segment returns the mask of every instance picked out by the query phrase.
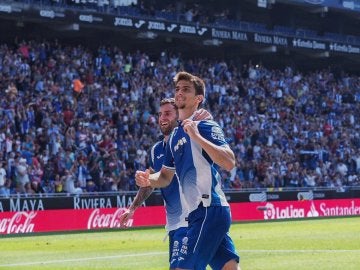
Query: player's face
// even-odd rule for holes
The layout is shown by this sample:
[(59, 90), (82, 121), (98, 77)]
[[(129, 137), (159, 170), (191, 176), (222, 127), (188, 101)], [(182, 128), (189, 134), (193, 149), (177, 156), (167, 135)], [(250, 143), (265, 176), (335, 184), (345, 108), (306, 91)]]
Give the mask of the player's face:
[(174, 106), (169, 103), (161, 106), (158, 115), (158, 122), (162, 133), (166, 136), (170, 134), (175, 126), (177, 125), (177, 122), (176, 122), (178, 118), (176, 108), (175, 110)]
[(197, 108), (199, 102), (198, 97), (195, 93), (195, 89), (194, 84), (188, 81), (182, 80), (177, 83), (175, 90), (175, 102), (177, 106), (179, 109), (183, 109), (193, 107)]

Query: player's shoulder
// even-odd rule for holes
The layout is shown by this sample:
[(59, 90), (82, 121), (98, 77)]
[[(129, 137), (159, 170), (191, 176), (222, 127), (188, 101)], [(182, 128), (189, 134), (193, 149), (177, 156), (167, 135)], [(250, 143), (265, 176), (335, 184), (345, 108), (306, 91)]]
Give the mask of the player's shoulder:
[(179, 126), (176, 126), (176, 128), (175, 126), (170, 134), (170, 136), (171, 136), (177, 133), (179, 129)]
[(157, 148), (163, 145), (163, 140), (159, 140), (161, 141), (158, 141), (152, 146), (152, 150), (153, 149)]
[(151, 147), (151, 152), (154, 153), (160, 151), (163, 147), (163, 142), (162, 140), (157, 142)]
[(207, 120), (199, 122), (198, 127), (200, 134), (206, 138), (211, 140), (222, 141), (224, 142), (225, 140), (223, 129), (220, 127), (218, 123), (212, 120)]
[(210, 130), (214, 128), (220, 128), (219, 124), (213, 120), (202, 120), (198, 122), (198, 128), (203, 129), (208, 129)]
[(179, 128), (177, 125), (172, 131), (169, 136), (169, 141), (171, 141), (173, 137), (175, 137), (177, 134), (179, 130)]

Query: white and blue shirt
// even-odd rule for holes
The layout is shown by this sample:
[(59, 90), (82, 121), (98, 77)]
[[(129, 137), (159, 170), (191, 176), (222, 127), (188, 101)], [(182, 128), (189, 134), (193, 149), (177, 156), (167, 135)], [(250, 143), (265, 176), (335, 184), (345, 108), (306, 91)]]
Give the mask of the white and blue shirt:
[[(166, 217), (166, 224), (165, 228), (168, 232), (177, 229), (181, 227), (187, 227), (188, 225), (187, 219), (188, 215), (188, 209), (184, 198), (182, 193), (179, 188), (179, 182), (177, 176), (175, 174), (170, 184), (166, 187), (160, 189), (163, 198), (165, 203)], [(164, 141), (158, 141), (151, 149), (151, 154), (150, 167), (156, 172), (160, 171), (162, 167), (165, 156), (166, 145)]]
[[(191, 140), (184, 130), (180, 123), (170, 135), (166, 149), (165, 159), (163, 165), (166, 169), (176, 170), (180, 185), (180, 191), (182, 191), (189, 208), (189, 213), (197, 209), (201, 202), (204, 207), (213, 206), (227, 206), (229, 205), (221, 188), (221, 177), (218, 168), (219, 168), (202, 148), (200, 145)], [(227, 145), (223, 131), (217, 123), (213, 121), (206, 120), (198, 122), (198, 130), (202, 137), (215, 144), (221, 146)]]

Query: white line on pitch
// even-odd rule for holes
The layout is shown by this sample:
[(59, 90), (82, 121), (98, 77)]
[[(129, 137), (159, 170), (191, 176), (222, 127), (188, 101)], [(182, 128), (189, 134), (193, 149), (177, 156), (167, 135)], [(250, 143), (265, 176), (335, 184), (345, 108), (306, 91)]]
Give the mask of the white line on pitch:
[(12, 267), (19, 266), (38, 265), (51, 264), (55, 263), (74, 262), (85, 261), (94, 260), (98, 260), (116, 258), (136, 257), (141, 256), (148, 256), (159, 255), (168, 254), (168, 252), (154, 252), (150, 253), (141, 253), (116, 255), (106, 256), (96, 257), (76, 258), (72, 259), (54, 260), (44, 261), (24, 262), (14, 263), (4, 264), (0, 264), (0, 267)]
[[(4, 264), (0, 264), (0, 267), (13, 267), (18, 266), (39, 265), (69, 262), (77, 262), (82, 261), (99, 260), (117, 258), (135, 257), (140, 256), (144, 256), (161, 255), (168, 254), (168, 252), (154, 252), (150, 253), (139, 253), (123, 255), (116, 255), (96, 257), (76, 258), (72, 259), (54, 260), (44, 261), (26, 262), (14, 263)], [(268, 250), (265, 249), (261, 250), (239, 250), (240, 255), (242, 252), (247, 253), (290, 253), (294, 252), (301, 253), (323, 253), (356, 252), (360, 252), (360, 250), (323, 250), (319, 249), (309, 250)]]
[(336, 249), (332, 250), (313, 249), (306, 250), (308, 249), (300, 250), (290, 250), (292, 249), (286, 250), (268, 250), (264, 249), (262, 250), (239, 250), (239, 253), (243, 252), (247, 253), (246, 252), (252, 253), (250, 252), (257, 253), (290, 253), (294, 252), (303, 253), (325, 253), (352, 252), (360, 252), (360, 250), (343, 250), (345, 249), (339, 250)]

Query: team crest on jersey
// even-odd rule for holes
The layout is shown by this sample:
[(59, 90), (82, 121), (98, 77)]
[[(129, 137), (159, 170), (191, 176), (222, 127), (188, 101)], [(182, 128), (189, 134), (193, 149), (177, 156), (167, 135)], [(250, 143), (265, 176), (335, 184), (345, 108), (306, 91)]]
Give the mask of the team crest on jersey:
[(224, 134), (221, 129), (222, 128), (218, 127), (215, 126), (211, 128), (211, 137), (215, 140), (220, 140), (224, 141), (225, 140), (224, 135)]
[(179, 139), (177, 143), (174, 148), (174, 151), (177, 151), (178, 150), (180, 146), (185, 145), (183, 144), (187, 143), (187, 141), (185, 137), (181, 137), (183, 138)]

